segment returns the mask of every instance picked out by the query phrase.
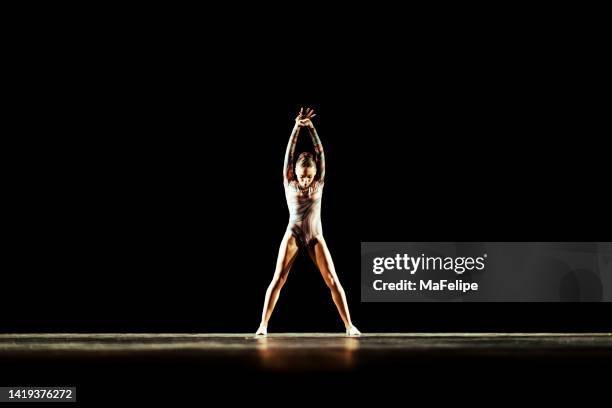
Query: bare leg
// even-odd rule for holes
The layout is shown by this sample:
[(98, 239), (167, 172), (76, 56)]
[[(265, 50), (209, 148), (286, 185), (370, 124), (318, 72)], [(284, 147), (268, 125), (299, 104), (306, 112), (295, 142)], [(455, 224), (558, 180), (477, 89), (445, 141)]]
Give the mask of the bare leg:
[(266, 335), (268, 322), (276, 304), (281, 290), (286, 281), (289, 272), (298, 252), (298, 246), (295, 238), (291, 233), (288, 229), (282, 240), (280, 247), (275, 271), (271, 282), (266, 292), (260, 326), (256, 334)]
[(338, 279), (330, 252), (322, 235), (318, 235), (315, 240), (313, 245), (308, 248), (310, 255), (321, 274), (324, 280), (331, 292), (333, 300), (345, 325), (348, 334), (353, 335), (357, 335), (361, 333), (353, 326), (351, 319), (345, 292)]

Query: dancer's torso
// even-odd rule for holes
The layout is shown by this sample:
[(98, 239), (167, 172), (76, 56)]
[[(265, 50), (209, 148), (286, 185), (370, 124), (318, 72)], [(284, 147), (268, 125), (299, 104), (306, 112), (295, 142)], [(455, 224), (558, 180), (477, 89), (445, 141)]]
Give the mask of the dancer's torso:
[(293, 233), (304, 245), (308, 245), (313, 238), (322, 233), (321, 216), (321, 205), (324, 183), (315, 180), (308, 188), (303, 190), (299, 188), (298, 183), (294, 181), (285, 185), (285, 191), (289, 213), (289, 223), (288, 227)]

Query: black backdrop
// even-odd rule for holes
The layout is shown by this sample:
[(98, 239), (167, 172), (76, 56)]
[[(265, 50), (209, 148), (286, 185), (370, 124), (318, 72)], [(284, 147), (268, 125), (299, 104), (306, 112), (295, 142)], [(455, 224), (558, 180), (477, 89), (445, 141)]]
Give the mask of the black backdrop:
[[(313, 106), (319, 114), (315, 121), (328, 156), (327, 182), (322, 211), (324, 232), (357, 325), (364, 331), (511, 331), (610, 330), (610, 304), (545, 303), (449, 304), (360, 304), (359, 299), (359, 250), (361, 241), (599, 241), (610, 239), (606, 160), (611, 159), (599, 128), (603, 115), (596, 77), (573, 70), (559, 53), (475, 54), (404, 53), (375, 47), (367, 54), (297, 52), (285, 61), (247, 45), (245, 49), (195, 53), (183, 48), (94, 52), (55, 49), (21, 68), (8, 114), (15, 123), (6, 192), (8, 237), (2, 287), (0, 329), (4, 331), (153, 331), (254, 332), (288, 217), (281, 181), (283, 154), (298, 106)], [(299, 256), (270, 323), (270, 331), (337, 331), (343, 328), (324, 283), (306, 256)]]

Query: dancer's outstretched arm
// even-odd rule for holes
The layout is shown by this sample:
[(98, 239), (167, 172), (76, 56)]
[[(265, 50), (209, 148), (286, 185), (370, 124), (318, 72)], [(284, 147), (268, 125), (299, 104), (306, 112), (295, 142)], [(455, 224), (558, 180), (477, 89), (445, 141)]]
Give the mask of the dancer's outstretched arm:
[(325, 156), (322, 144), (312, 122), (309, 121), (310, 125), (308, 126), (308, 130), (311, 137), (313, 143), (317, 161), (318, 165), (317, 174), (318, 172), (318, 177), (320, 181), (324, 181), (325, 173)]
[(321, 181), (323, 181), (325, 176), (325, 157), (323, 147), (317, 132), (311, 120), (312, 118), (316, 116), (313, 109), (309, 108), (304, 112), (301, 110), (297, 120), (297, 123), (301, 126), (307, 127), (313, 144), (316, 157), (317, 165), (317, 178)]
[(294, 155), (300, 129), (297, 119), (291, 134), (287, 147), (285, 156), (284, 161), (284, 168), (283, 173), (284, 183), (287, 184), (294, 179), (294, 171), (293, 167), (294, 163)]

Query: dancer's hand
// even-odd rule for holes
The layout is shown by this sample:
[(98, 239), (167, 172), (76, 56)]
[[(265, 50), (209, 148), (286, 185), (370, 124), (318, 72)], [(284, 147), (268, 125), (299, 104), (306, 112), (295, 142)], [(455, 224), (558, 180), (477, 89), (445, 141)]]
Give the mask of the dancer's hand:
[(299, 113), (295, 120), (298, 127), (305, 127), (314, 128), (311, 119), (316, 116), (313, 109), (309, 108), (308, 107), (304, 113), (304, 108), (301, 108)]

